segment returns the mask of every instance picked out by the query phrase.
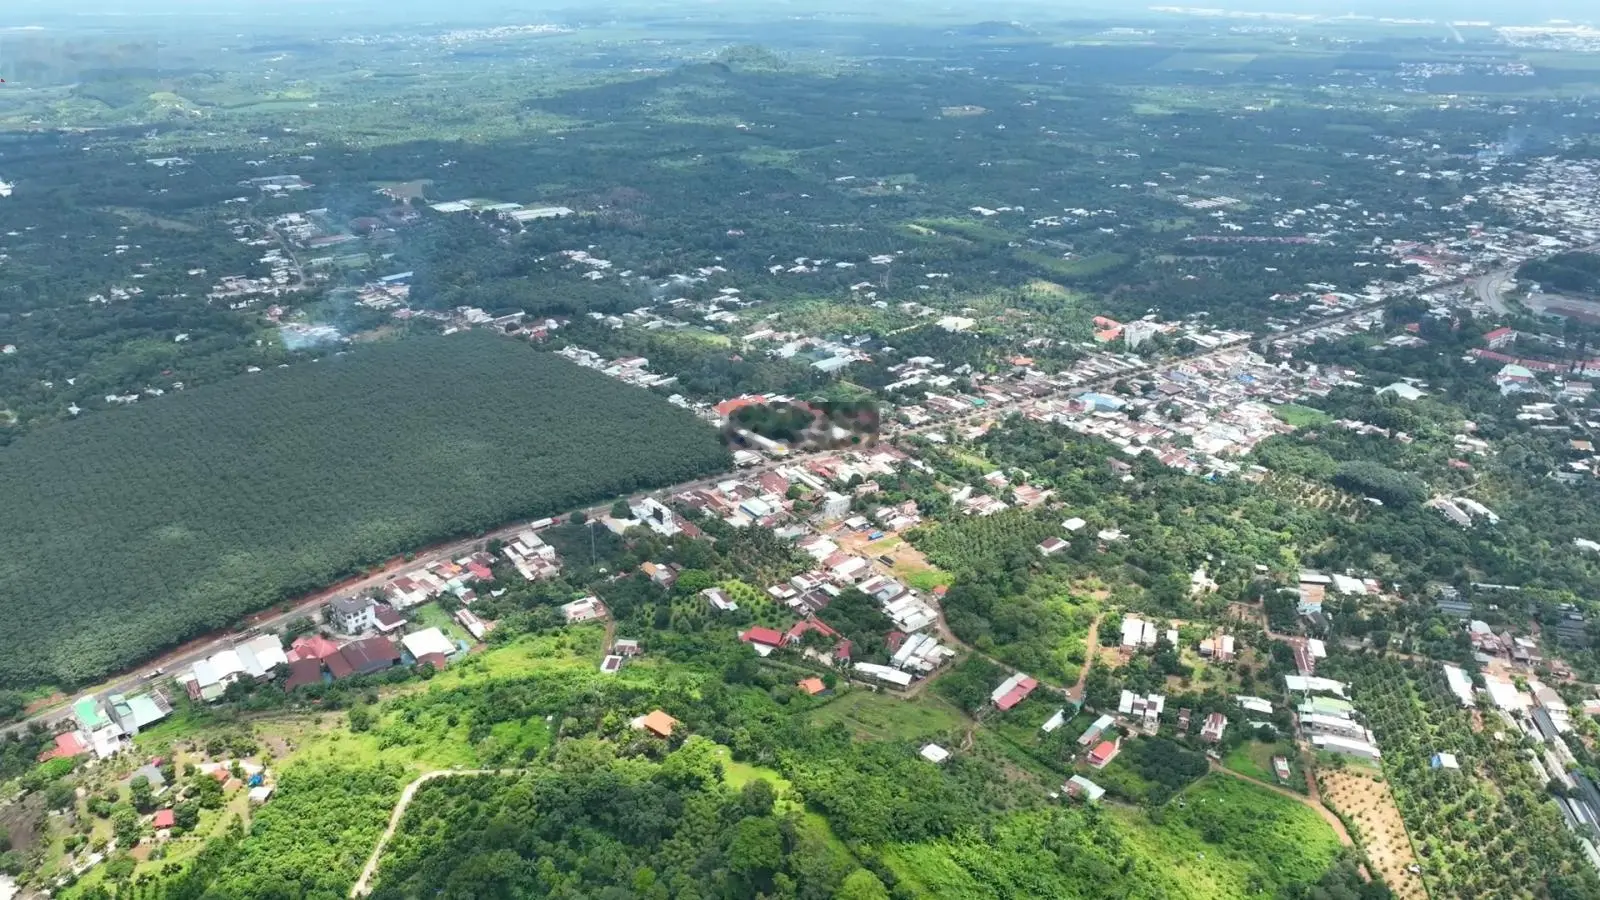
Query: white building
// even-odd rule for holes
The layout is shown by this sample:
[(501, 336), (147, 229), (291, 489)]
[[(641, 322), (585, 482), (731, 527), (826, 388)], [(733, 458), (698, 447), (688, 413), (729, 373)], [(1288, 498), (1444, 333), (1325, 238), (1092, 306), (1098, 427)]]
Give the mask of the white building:
[(436, 626), (402, 636), (401, 643), (415, 660), (434, 653), (449, 657), (457, 651), (457, 647)]
[(1370, 742), (1346, 738), (1335, 735), (1314, 735), (1311, 739), (1314, 746), (1320, 750), (1354, 756), (1372, 760), (1380, 759), (1381, 754), (1378, 748)]
[(336, 598), (329, 606), (329, 622), (342, 633), (355, 635), (376, 626), (374, 603), (370, 598), (362, 597)]
[(848, 515), (851, 505), (851, 501), (849, 497), (835, 491), (830, 491), (825, 494), (822, 506), (822, 510), (824, 519), (833, 520), (840, 519)]

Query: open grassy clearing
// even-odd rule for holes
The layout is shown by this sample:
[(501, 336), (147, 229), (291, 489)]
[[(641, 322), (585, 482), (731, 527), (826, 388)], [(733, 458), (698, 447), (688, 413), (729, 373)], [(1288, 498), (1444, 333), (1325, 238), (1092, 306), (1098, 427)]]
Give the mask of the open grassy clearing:
[[(1224, 757), (1222, 763), (1228, 769), (1270, 784), (1279, 784), (1303, 794), (1309, 793), (1305, 774), (1300, 764), (1299, 752), (1292, 742), (1285, 740), (1269, 743), (1252, 740), (1237, 746)], [(1288, 760), (1291, 775), (1288, 780), (1279, 779), (1271, 761), (1277, 755)]]
[(1178, 896), (1200, 900), (1227, 900), (1258, 895), (1261, 884), (1281, 884), (1288, 880), (1314, 881), (1336, 856), (1341, 844), (1333, 831), (1313, 810), (1264, 789), (1222, 776), (1212, 775), (1201, 779), (1168, 804), (1158, 825), (1145, 812), (1117, 807), (1110, 814), (1121, 826), (1122, 836), (1155, 864), (1156, 876)]
[(1322, 411), (1314, 408), (1292, 403), (1287, 403), (1274, 408), (1274, 414), (1284, 422), (1297, 428), (1322, 427), (1333, 423), (1333, 417)]
[(862, 689), (845, 692), (809, 714), (809, 720), (814, 725), (844, 724), (858, 739), (915, 741), (943, 737), (963, 729), (967, 720), (960, 711), (941, 699), (926, 693), (911, 701)]

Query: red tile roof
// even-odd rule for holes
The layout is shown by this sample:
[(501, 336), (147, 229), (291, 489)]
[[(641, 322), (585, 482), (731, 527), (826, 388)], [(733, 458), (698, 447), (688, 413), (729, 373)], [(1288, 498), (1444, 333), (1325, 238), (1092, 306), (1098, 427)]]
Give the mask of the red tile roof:
[(483, 580), (493, 580), (493, 574), (491, 569), (487, 566), (480, 563), (472, 563), (467, 566), (469, 571), (476, 579)]
[(429, 653), (417, 658), (417, 664), (420, 665), (425, 663), (431, 664), (436, 671), (444, 671), (447, 667), (447, 659), (443, 654), (437, 653)]
[(324, 659), (338, 654), (339, 650), (338, 645), (324, 637), (315, 634), (302, 636), (294, 640), (291, 646), (301, 659), (309, 658)]
[(1037, 686), (1036, 680), (1025, 677), (1014, 687), (999, 699), (996, 703), (997, 707), (1003, 711), (1009, 710), (1026, 698)]
[(338, 679), (350, 676), (353, 672), (353, 668), (340, 653), (335, 653), (324, 660), (330, 673), (334, 679)]
[(160, 829), (171, 828), (175, 826), (175, 814), (173, 809), (161, 809), (156, 812), (152, 820), (153, 827)]
[(290, 691), (305, 685), (319, 683), (322, 678), (322, 662), (315, 658), (301, 658), (290, 663), (290, 675), (284, 681), (284, 690)]
[(828, 637), (836, 639), (840, 637), (839, 633), (821, 621), (813, 617), (808, 618), (795, 623), (784, 637), (785, 643), (798, 644), (807, 632), (816, 631)]
[(760, 626), (754, 626), (738, 636), (743, 641), (749, 643), (759, 643), (774, 647), (781, 647), (784, 642), (784, 636), (773, 629)]
[(714, 409), (719, 416), (725, 418), (738, 409), (747, 406), (766, 403), (763, 397), (755, 395), (743, 395), (738, 397), (727, 400), (715, 405)]
[(1089, 762), (1096, 765), (1103, 765), (1110, 761), (1116, 754), (1118, 750), (1118, 745), (1111, 741), (1103, 741), (1089, 753)]

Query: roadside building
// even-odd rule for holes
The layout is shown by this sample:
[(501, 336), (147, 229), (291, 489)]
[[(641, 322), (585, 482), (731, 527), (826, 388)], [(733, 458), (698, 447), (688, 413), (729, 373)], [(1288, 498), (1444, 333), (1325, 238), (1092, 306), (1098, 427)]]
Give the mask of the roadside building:
[(1007, 711), (1013, 708), (1030, 694), (1037, 686), (1037, 681), (1021, 673), (1015, 673), (1003, 681), (991, 694), (991, 700), (1001, 711)]
[(354, 635), (376, 627), (377, 621), (375, 616), (374, 601), (365, 597), (337, 598), (329, 604), (328, 618), (333, 627), (346, 634)]
[(381, 636), (373, 636), (356, 641), (341, 648), (339, 656), (346, 662), (352, 675), (367, 675), (386, 670), (398, 664), (401, 660), (401, 653), (389, 639)]

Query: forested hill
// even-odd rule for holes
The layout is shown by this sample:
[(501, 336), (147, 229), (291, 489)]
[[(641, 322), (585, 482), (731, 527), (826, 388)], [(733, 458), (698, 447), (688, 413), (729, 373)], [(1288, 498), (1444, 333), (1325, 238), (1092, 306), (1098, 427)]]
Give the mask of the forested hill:
[(381, 343), (285, 369), (272, 369), (39, 432), (0, 451), (0, 495), (6, 498), (0, 537), (0, 686), (85, 682), (283, 599), (329, 584), (366, 566), (444, 538), (474, 534), (514, 519), (556, 513), (601, 499), (721, 471), (730, 461), (714, 430), (655, 396), (516, 342), (480, 333)]

